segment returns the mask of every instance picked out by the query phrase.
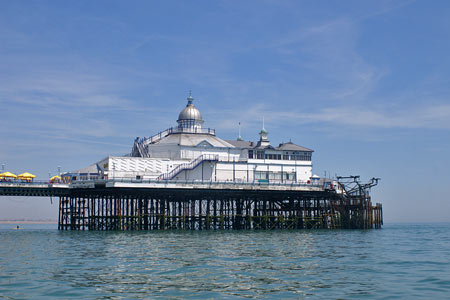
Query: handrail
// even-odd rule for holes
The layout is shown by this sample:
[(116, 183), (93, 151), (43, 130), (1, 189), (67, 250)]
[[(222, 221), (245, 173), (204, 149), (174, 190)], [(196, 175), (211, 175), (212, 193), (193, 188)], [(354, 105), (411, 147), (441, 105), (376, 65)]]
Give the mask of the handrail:
[(152, 136), (148, 138), (142, 138), (140, 142), (143, 143), (143, 142), (154, 143), (167, 136), (174, 133), (197, 133), (210, 134), (215, 135), (215, 129), (209, 128), (193, 128), (175, 127), (171, 127)]
[(82, 184), (91, 182), (100, 183), (112, 183), (116, 182), (129, 183), (152, 184), (189, 184), (216, 185), (230, 185), (261, 186), (280, 186), (303, 187), (311, 187), (318, 188), (324, 190), (323, 185), (319, 184), (300, 182), (299, 183), (291, 182), (271, 181), (267, 182), (249, 181), (250, 182), (242, 181), (215, 181), (194, 179), (188, 180), (176, 180), (164, 181), (152, 179), (145, 179), (123, 178), (116, 178), (112, 179), (106, 179), (86, 180), (76, 181), (75, 184), (78, 183)]
[[(30, 182), (12, 182), (0, 181), (0, 186), (15, 185), (31, 186), (36, 185), (60, 185), (58, 184), (67, 185), (90, 183), (94, 182), (97, 183), (117, 182), (130, 183), (138, 183), (149, 184), (153, 183), (158, 184), (166, 184), (166, 182), (162, 182), (161, 180), (149, 179), (119, 178), (115, 178), (113, 179), (94, 179), (78, 180), (71, 183), (59, 182), (51, 183), (48, 181), (41, 180)], [(197, 180), (199, 179), (194, 180), (172, 180), (168, 183), (175, 184), (193, 184), (216, 185), (237, 185), (260, 186), (299, 186), (324, 188), (322, 184), (304, 183), (289, 183), (277, 181), (262, 182), (254, 181), (248, 181), (250, 182), (242, 181), (221, 181)]]
[(59, 182), (51, 182), (48, 180), (42, 180), (24, 181), (14, 180), (10, 181), (4, 180), (0, 180), (0, 185), (3, 186), (29, 186), (44, 185), (63, 184), (69, 184), (63, 181)]
[(215, 129), (209, 128), (193, 128), (175, 127), (171, 127), (154, 135), (150, 137), (137, 137), (134, 142), (132, 150), (132, 156), (137, 157), (149, 157), (149, 156), (144, 145), (147, 144), (152, 144), (166, 137), (171, 134), (176, 133), (191, 133), (198, 134), (196, 133), (215, 135)]
[(201, 155), (195, 159), (188, 163), (184, 163), (179, 165), (168, 173), (164, 173), (158, 176), (156, 180), (169, 180), (173, 178), (177, 175), (184, 170), (193, 169), (197, 167), (200, 164), (205, 161), (218, 161), (219, 157), (218, 155), (208, 154), (205, 154)]
[(144, 141), (149, 141), (149, 143), (153, 143), (160, 140), (165, 137), (169, 135), (171, 133), (169, 128), (154, 135), (148, 138), (144, 139)]
[[(156, 185), (153, 187), (162, 187), (169, 188), (173, 186), (186, 184), (190, 185), (210, 187), (228, 187), (232, 189), (235, 187), (268, 187), (266, 188), (275, 187), (286, 187), (291, 189), (300, 188), (312, 188), (315, 190), (322, 191), (326, 190), (322, 185), (302, 183), (292, 183), (270, 182), (256, 182), (231, 181), (187, 180), (178, 180), (164, 181), (152, 179), (142, 180), (144, 179), (120, 178), (116, 178), (114, 179), (106, 179), (86, 180), (76, 181), (72, 183), (51, 183), (42, 181), (30, 183), (6, 182), (0, 182), (0, 188), (7, 188), (11, 187), (16, 188), (37, 188), (35, 189), (48, 188), (53, 189), (64, 188), (68, 189), (80, 187), (85, 187), (85, 184), (90, 184), (93, 189), (96, 184), (104, 185), (114, 183), (151, 184)], [(334, 190), (330, 192), (340, 193)]]

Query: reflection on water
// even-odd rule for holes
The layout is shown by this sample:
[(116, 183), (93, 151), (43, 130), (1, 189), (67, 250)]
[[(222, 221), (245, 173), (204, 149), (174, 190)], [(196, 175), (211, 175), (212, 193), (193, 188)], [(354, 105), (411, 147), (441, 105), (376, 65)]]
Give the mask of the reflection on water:
[(418, 226), (396, 225), (386, 226), (384, 230), (361, 231), (294, 231), (188, 232), (59, 232), (53, 229), (28, 229), (16, 231), (0, 226), (0, 295), (12, 299), (87, 298), (91, 299), (206, 298), (267, 298), (350, 299), (414, 298), (421, 299), (425, 293), (428, 297), (443, 298), (450, 291), (449, 250), (450, 242), (449, 233), (450, 225), (437, 225)]

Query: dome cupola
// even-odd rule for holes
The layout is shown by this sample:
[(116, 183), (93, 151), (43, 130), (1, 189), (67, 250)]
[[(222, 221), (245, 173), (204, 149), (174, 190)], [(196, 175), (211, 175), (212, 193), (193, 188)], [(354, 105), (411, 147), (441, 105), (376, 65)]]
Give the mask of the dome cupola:
[(194, 106), (193, 102), (194, 98), (192, 96), (191, 91), (188, 98), (187, 97), (188, 102), (186, 106), (180, 113), (177, 121), (178, 125), (178, 128), (188, 131), (190, 129), (194, 130), (203, 128), (202, 127), (203, 121), (200, 111)]
[(264, 117), (263, 115), (263, 120), (262, 127), (261, 131), (259, 133), (260, 137), (260, 141), (258, 142), (258, 146), (262, 146), (265, 147), (270, 145), (270, 141), (268, 139), (268, 132), (265, 128), (264, 123)]
[(266, 129), (265, 130), (264, 121), (264, 115), (263, 117), (262, 124), (262, 128), (259, 134), (260, 136), (260, 141), (268, 141), (268, 133)]

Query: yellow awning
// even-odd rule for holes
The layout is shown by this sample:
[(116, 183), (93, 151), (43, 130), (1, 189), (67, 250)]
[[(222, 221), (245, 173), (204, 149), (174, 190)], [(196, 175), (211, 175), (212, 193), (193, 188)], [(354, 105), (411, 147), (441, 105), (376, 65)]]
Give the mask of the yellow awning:
[(60, 181), (61, 177), (57, 175), (50, 178), (50, 180), (53, 180), (51, 181), (58, 179), (59, 179)]
[(36, 176), (30, 173), (26, 172), (18, 175), (16, 176), (20, 179), (28, 179), (35, 178)]
[(5, 173), (1, 173), (0, 176), (2, 176), (4, 178), (16, 178), (18, 177), (14, 174), (9, 172), (3, 172)]

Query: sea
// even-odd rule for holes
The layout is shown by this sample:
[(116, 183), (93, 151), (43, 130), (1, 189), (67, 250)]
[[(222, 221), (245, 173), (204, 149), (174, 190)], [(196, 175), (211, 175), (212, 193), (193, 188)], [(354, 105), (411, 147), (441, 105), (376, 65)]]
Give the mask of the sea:
[(432, 224), (386, 224), (381, 230), (306, 230), (284, 231), (220, 231), (82, 232), (58, 231), (56, 225), (28, 224), (19, 224), (22, 229), (15, 229), (17, 224), (0, 224), (0, 299), (355, 299), (450, 299), (450, 223), (436, 223)]

